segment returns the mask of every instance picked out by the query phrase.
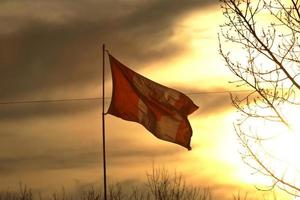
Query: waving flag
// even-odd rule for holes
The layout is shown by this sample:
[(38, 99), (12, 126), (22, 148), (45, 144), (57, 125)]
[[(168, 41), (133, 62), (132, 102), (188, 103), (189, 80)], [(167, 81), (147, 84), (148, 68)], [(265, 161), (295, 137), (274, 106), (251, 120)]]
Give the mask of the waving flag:
[(140, 123), (148, 130), (158, 138), (167, 141), (178, 144), (191, 150), (190, 143), (192, 132), (187, 116), (199, 108), (192, 101), (192, 100), (182, 93), (152, 81), (145, 77), (133, 71), (121, 63), (111, 55), (109, 55), (113, 81), (113, 91), (112, 98), (108, 113), (126, 120)]

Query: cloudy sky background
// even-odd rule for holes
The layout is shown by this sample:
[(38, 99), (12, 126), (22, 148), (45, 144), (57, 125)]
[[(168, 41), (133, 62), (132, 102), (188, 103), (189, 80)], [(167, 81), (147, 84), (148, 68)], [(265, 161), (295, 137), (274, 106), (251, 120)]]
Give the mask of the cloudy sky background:
[[(9, 101), (101, 97), (101, 46), (104, 42), (110, 53), (137, 72), (153, 80), (188, 94), (200, 108), (189, 117), (194, 133), (192, 140), (192, 152), (177, 145), (158, 140), (138, 124), (127, 122), (112, 116), (107, 116), (107, 159), (109, 183), (123, 182), (134, 184), (144, 181), (146, 172), (151, 170), (153, 163), (158, 167), (164, 167), (172, 171), (176, 170), (185, 176), (187, 183), (199, 186), (211, 187), (217, 195), (230, 197), (241, 189), (254, 190), (253, 184), (262, 181), (257, 177), (252, 177), (249, 169), (241, 163), (238, 151), (239, 145), (232, 127), (235, 116), (227, 93), (209, 93), (213, 91), (225, 91), (235, 89), (227, 82), (233, 78), (218, 56), (217, 30), (222, 21), (222, 14), (217, 0), (97, 0), (66, 0), (62, 1), (30, 0), (1, 0), (0, 5), (0, 102)], [(58, 190), (63, 186), (70, 190), (89, 185), (97, 185), (102, 180), (101, 159), (101, 109), (99, 100), (65, 102), (0, 105), (0, 189), (17, 187), (20, 181), (40, 191), (49, 191)], [(110, 102), (111, 90), (111, 76), (107, 65), (106, 84), (106, 108)]]

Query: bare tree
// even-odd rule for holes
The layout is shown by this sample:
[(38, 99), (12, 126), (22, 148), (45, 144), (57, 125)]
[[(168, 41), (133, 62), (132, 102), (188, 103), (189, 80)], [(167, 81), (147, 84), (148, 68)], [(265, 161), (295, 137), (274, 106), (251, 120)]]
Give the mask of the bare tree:
[(181, 175), (175, 172), (173, 176), (169, 174), (168, 170), (161, 168), (155, 169), (153, 166), (152, 172), (147, 174), (147, 185), (154, 200), (160, 200), (211, 200), (212, 196), (210, 190), (207, 188), (201, 189), (197, 187), (186, 186), (185, 182)]
[[(239, 118), (234, 124), (236, 132), (243, 147), (241, 154), (244, 161), (258, 173), (271, 179), (272, 183), (265, 189), (270, 190), (276, 186), (289, 193), (294, 195), (298, 195), (300, 191), (300, 183), (287, 176), (287, 171), (291, 169), (288, 163), (279, 170), (278, 165), (282, 166), (284, 161), (278, 159), (267, 146), (270, 140), (282, 133), (286, 134), (291, 127), (290, 111), (299, 107), (300, 73), (300, 46), (299, 42), (300, 26), (300, 0), (295, 0), (220, 0), (221, 8), (226, 21), (221, 27), (221, 31), (219, 39), (219, 51), (227, 66), (238, 79), (232, 82), (238, 87), (246, 87), (248, 92), (237, 94), (231, 94), (232, 103), (240, 114)], [(285, 146), (277, 146), (284, 151)]]

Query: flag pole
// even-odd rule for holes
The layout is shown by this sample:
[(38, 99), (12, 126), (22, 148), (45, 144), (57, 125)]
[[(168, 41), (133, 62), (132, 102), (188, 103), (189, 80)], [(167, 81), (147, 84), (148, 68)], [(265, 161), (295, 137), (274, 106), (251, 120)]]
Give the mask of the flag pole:
[(102, 149), (103, 155), (103, 177), (104, 183), (103, 181), (104, 193), (104, 200), (107, 200), (107, 191), (106, 174), (106, 163), (105, 140), (105, 113), (104, 109), (105, 103), (105, 67), (105, 44), (103, 44), (102, 47), (103, 52), (102, 53), (102, 59), (103, 57), (102, 64), (103, 64), (102, 71), (102, 143), (103, 151)]

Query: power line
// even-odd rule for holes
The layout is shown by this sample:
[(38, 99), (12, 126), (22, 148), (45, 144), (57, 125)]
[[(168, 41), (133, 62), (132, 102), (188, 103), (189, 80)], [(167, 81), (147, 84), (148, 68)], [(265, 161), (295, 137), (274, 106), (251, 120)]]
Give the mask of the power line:
[(196, 92), (192, 93), (194, 92), (189, 93), (185, 93), (186, 95), (190, 95), (205, 94), (214, 94), (229, 93), (236, 93), (249, 92), (253, 90), (226, 90), (224, 91), (212, 91), (200, 92)]
[(13, 104), (24, 104), (41, 103), (48, 103), (63, 102), (80, 101), (84, 101), (99, 100), (103, 98), (97, 97), (92, 97), (90, 98), (74, 98), (58, 99), (48, 99), (32, 100), (24, 100), (10, 101), (6, 101), (0, 102), (0, 105)]
[[(4, 101), (0, 101), (0, 105), (4, 105), (19, 104), (25, 104), (44, 103), (50, 103), (63, 102), (82, 101), (91, 101), (100, 100), (103, 98), (101, 97), (89, 97), (85, 98), (71, 98), (53, 99), (47, 99), (29, 100), (22, 100)], [(229, 93), (244, 92), (248, 92), (252, 90), (228, 90), (226, 91), (214, 91), (198, 92), (194, 92), (186, 93), (186, 95), (193, 95), (210, 94), (216, 94)], [(105, 99), (109, 99), (112, 97), (105, 97)]]

